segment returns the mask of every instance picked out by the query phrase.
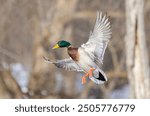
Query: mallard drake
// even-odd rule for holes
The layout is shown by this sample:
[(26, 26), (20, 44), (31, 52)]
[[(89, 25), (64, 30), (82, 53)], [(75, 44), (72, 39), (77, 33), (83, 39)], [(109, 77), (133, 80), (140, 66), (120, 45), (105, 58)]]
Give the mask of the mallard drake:
[(86, 43), (81, 45), (81, 47), (77, 48), (72, 46), (72, 45), (70, 42), (63, 40), (57, 42), (57, 44), (51, 49), (62, 48), (67, 48), (68, 55), (71, 57), (69, 58), (53, 62), (48, 59), (44, 57), (45, 60), (53, 64), (59, 68), (62, 68), (67, 70), (80, 71), (85, 73), (85, 74), (82, 78), (82, 84), (85, 84), (86, 82), (86, 77), (89, 77), (94, 83), (99, 84), (103, 83), (107, 81), (107, 78), (105, 74), (101, 68), (102, 67), (105, 50), (109, 41), (109, 40), (111, 37), (111, 26), (107, 16), (102, 14), (102, 11), (101, 13), (97, 12), (97, 17), (95, 25), (93, 31), (91, 31), (89, 38), (89, 39)]

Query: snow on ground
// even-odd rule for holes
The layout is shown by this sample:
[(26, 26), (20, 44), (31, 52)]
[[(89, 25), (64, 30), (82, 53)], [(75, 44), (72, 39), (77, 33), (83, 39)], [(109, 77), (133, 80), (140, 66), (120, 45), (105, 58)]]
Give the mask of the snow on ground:
[(29, 75), (29, 71), (26, 69), (25, 68), (22, 64), (18, 63), (14, 64), (11, 64), (10, 69), (11, 67), (11, 72), (13, 76), (20, 86), (23, 92), (27, 92), (28, 91), (27, 87), (28, 85)]

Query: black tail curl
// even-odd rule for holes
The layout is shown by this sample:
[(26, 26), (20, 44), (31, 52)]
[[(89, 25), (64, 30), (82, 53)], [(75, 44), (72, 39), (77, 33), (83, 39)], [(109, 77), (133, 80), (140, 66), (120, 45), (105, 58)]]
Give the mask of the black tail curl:
[(103, 75), (99, 72), (99, 77), (97, 79), (101, 81), (106, 81), (106, 80)]

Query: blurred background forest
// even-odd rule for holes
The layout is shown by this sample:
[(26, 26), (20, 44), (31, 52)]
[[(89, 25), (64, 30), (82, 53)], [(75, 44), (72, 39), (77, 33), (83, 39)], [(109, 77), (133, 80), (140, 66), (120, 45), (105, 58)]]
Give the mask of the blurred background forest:
[[(126, 57), (128, 53), (126, 49), (130, 46), (129, 36), (132, 35), (126, 28), (130, 28), (126, 23), (130, 22), (130, 18), (127, 22), (127, 19), (130, 14), (130, 10), (131, 6), (127, 7), (129, 3), (124, 0), (0, 0), (0, 98), (91, 98), (95, 99), (106, 98), (110, 99), (117, 98), (150, 98), (149, 72), (150, 42), (150, 0), (144, 0), (143, 15), (143, 19), (145, 23), (144, 31), (145, 35), (145, 47), (144, 51), (146, 50), (148, 54), (147, 56), (141, 54), (140, 58), (144, 59), (147, 58), (144, 63), (148, 65), (147, 70), (148, 75), (146, 81), (144, 76), (135, 83), (136, 81), (130, 78), (130, 69)], [(84, 85), (81, 84), (81, 78), (83, 74), (81, 73), (65, 71), (45, 62), (42, 58), (43, 55), (53, 60), (66, 58), (68, 57), (66, 49), (54, 50), (51, 49), (56, 42), (63, 39), (71, 42), (74, 46), (79, 47), (80, 45), (88, 40), (90, 30), (92, 30), (95, 22), (97, 10), (109, 15), (112, 26), (112, 36), (105, 54), (103, 68), (108, 78), (108, 82), (101, 85), (96, 85), (90, 81)], [(147, 91), (141, 90), (143, 94), (148, 93), (149, 95), (141, 97), (135, 94), (140, 89), (133, 89), (136, 88), (134, 84), (139, 85), (143, 85), (140, 83), (147, 83)], [(140, 45), (139, 39), (132, 43)], [(143, 69), (143, 65), (137, 65), (140, 67), (135, 71)], [(137, 24), (135, 21), (135, 29), (138, 29)], [(131, 13), (137, 12), (135, 10)], [(134, 76), (138, 75), (136, 72)], [(132, 2), (137, 0), (131, 0)], [(136, 58), (136, 56), (132, 55)]]

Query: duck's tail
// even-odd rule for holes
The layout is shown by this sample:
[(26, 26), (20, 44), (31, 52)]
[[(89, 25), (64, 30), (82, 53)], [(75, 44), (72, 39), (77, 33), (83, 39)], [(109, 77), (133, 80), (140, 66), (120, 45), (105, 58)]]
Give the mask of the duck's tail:
[(94, 73), (93, 71), (94, 75), (95, 76), (89, 77), (94, 83), (98, 84), (102, 84), (106, 82), (107, 80), (107, 78), (104, 72), (100, 69), (97, 70), (96, 69)]

